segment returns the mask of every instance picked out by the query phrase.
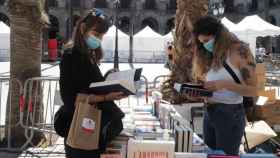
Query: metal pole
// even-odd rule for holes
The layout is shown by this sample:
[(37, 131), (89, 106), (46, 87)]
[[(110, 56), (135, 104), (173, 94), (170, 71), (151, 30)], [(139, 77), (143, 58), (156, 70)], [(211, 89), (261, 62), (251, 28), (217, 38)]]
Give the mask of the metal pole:
[(136, 9), (136, 0), (135, 0), (133, 6), (134, 9), (130, 9), (131, 20), (130, 24), (129, 28), (130, 26), (129, 32), (130, 30), (130, 34), (129, 49), (129, 56), (128, 61), (131, 68), (134, 68), (133, 63), (133, 42), (134, 26), (134, 17), (135, 19), (134, 15), (135, 15), (134, 13)]
[(115, 2), (116, 7), (115, 5), (115, 14), (116, 12), (115, 17), (115, 24), (116, 28), (115, 41), (115, 47), (114, 62), (114, 69), (119, 70), (119, 63), (118, 48), (118, 16), (117, 18), (118, 11), (118, 7), (119, 1), (117, 0)]
[(67, 37), (70, 39), (72, 36), (73, 28), (72, 24), (73, 26), (73, 18), (72, 20), (73, 16), (73, 13), (72, 0), (68, 0), (67, 3), (67, 8), (69, 16), (68, 23), (67, 28), (68, 26), (68, 32)]

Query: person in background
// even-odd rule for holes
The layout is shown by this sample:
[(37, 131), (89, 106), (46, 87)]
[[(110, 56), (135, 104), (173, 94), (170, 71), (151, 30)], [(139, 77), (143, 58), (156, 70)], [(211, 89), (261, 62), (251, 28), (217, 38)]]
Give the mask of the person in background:
[[(198, 50), (196, 54), (194, 54), (193, 67), (193, 78), (198, 81), (201, 81), (206, 89), (213, 92), (213, 96), (208, 98), (204, 98), (206, 107), (203, 129), (205, 142), (211, 149), (218, 150), (222, 150), (229, 155), (238, 155), (241, 142), (245, 127), (245, 113), (243, 105), (243, 96), (257, 96), (255, 65), (254, 58), (250, 51), (248, 45), (236, 38), (233, 34), (229, 32), (221, 22), (210, 16), (206, 16), (197, 21), (194, 26), (194, 34), (198, 43)], [(234, 72), (238, 77), (242, 84), (238, 84), (224, 67), (225, 62)], [(199, 98), (199, 96), (194, 93), (192, 93), (187, 96), (194, 98)]]
[(174, 63), (174, 46), (173, 42), (167, 42), (167, 44), (166, 53), (168, 58), (166, 63), (165, 63), (164, 67), (170, 69), (168, 70), (172, 70)]
[(84, 150), (72, 148), (66, 144), (67, 137), (66, 135), (64, 144), (65, 146), (66, 157), (71, 158), (99, 158), (101, 153), (105, 151), (107, 144), (122, 131), (123, 127), (121, 119), (124, 117), (124, 113), (112, 102), (115, 100), (119, 100), (125, 97), (122, 92), (114, 92), (104, 95), (98, 95), (91, 93), (89, 87), (92, 82), (101, 82), (105, 80), (99, 68), (100, 61), (103, 56), (101, 45), (102, 38), (107, 31), (109, 26), (105, 16), (99, 9), (94, 9), (77, 23), (75, 34), (73, 41), (72, 48), (68, 48), (64, 53), (60, 65), (60, 89), (62, 100), (64, 104), (63, 108), (68, 117), (67, 128), (70, 127), (75, 109), (75, 101), (78, 93), (84, 93), (89, 95), (89, 103), (97, 106), (102, 112), (101, 125), (99, 141), (99, 150)]

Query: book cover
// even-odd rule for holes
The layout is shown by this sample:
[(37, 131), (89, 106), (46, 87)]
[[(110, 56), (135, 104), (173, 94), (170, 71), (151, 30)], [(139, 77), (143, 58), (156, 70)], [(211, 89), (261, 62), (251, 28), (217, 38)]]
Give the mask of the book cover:
[(174, 86), (174, 88), (177, 92), (182, 93), (196, 92), (199, 96), (210, 97), (214, 96), (213, 95), (213, 92), (210, 91), (204, 88), (203, 85), (190, 83), (182, 83), (184, 84), (179, 83), (175, 83)]
[(192, 152), (193, 134), (193, 133), (192, 129), (184, 127), (182, 127), (183, 131), (183, 152)]
[(133, 83), (131, 83), (125, 80), (112, 80), (114, 81), (109, 81), (99, 82), (91, 83), (89, 89), (90, 87), (90, 91), (95, 94), (101, 94), (101, 95), (110, 93), (111, 92), (123, 92), (125, 96), (126, 95), (135, 95), (136, 91), (136, 90)]
[(175, 126), (175, 152), (183, 152), (183, 129), (179, 126)]

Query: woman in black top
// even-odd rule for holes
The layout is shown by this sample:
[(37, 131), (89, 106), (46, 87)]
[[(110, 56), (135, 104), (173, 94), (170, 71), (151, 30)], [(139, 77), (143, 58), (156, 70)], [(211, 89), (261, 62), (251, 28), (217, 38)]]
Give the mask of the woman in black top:
[(85, 93), (89, 94), (89, 103), (97, 105), (102, 111), (101, 128), (100, 132), (99, 149), (97, 150), (86, 150), (74, 149), (66, 144), (67, 133), (65, 137), (65, 145), (66, 157), (71, 158), (76, 158), (80, 157), (85, 158), (98, 158), (105, 149), (108, 142), (110, 141), (122, 131), (122, 124), (121, 120), (124, 116), (121, 110), (114, 104), (113, 100), (118, 100), (126, 97), (120, 92), (113, 92), (106, 95), (96, 95), (89, 92), (89, 85), (93, 82), (99, 82), (105, 80), (98, 67), (100, 59), (102, 58), (101, 42), (103, 35), (108, 31), (108, 24), (104, 16), (101, 11), (97, 9), (93, 9), (85, 18), (81, 19), (76, 28), (73, 47), (70, 49), (64, 52), (60, 66), (60, 86), (61, 96), (64, 103), (63, 109), (64, 113), (68, 115), (67, 128), (69, 129), (75, 109), (75, 100), (78, 93)]

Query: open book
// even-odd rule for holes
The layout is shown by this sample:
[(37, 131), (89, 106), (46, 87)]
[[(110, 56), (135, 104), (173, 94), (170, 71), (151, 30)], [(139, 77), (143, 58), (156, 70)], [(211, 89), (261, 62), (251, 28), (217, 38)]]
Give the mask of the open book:
[(116, 72), (109, 74), (104, 82), (99, 82), (91, 83), (90, 86), (91, 91), (96, 94), (107, 94), (111, 92), (123, 92), (125, 96), (126, 95), (135, 95), (136, 91), (135, 85), (135, 81), (139, 81), (141, 76), (142, 71), (142, 68), (128, 70)]

